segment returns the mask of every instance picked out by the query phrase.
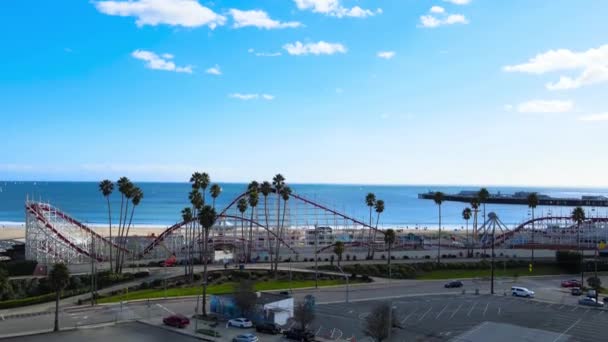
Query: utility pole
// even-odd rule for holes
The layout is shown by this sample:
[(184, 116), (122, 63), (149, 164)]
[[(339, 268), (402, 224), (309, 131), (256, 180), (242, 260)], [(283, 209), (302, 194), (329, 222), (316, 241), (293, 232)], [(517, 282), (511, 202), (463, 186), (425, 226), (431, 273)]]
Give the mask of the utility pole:
[(315, 224), (314, 232), (315, 240), (315, 249), (314, 253), (315, 261), (315, 288), (318, 289), (318, 228)]
[(494, 281), (495, 261), (495, 252), (494, 248), (495, 242), (495, 230), (496, 222), (492, 222), (492, 242), (491, 251), (492, 255), (491, 256), (491, 293), (493, 296), (494, 292)]

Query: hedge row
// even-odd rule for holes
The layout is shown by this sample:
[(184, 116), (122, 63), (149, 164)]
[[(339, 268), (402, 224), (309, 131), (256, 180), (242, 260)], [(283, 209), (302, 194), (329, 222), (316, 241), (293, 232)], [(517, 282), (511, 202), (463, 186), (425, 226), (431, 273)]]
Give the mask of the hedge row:
[[(38, 296), (19, 299), (4, 301), (0, 302), (0, 309), (8, 309), (25, 306), (43, 303), (47, 302), (54, 301), (56, 297), (56, 293), (49, 293), (44, 295)], [(78, 291), (64, 291), (60, 298), (64, 298), (81, 294), (88, 292), (84, 290), (80, 290)]]

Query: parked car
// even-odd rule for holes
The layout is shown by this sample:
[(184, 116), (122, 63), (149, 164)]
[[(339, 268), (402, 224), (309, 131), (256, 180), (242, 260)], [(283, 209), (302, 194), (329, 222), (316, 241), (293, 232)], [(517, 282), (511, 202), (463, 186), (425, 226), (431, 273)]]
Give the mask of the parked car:
[(184, 316), (179, 314), (176, 314), (163, 318), (163, 323), (166, 325), (175, 327), (180, 328), (185, 328), (190, 322), (188, 318)]
[(596, 301), (595, 298), (584, 297), (580, 299), (579, 300), (578, 304), (582, 305), (596, 307), (602, 307), (604, 306), (604, 302), (600, 301)]
[(579, 281), (574, 279), (571, 280), (565, 280), (561, 282), (561, 287), (568, 288), (582, 287)]
[(598, 293), (594, 290), (589, 290), (586, 295), (589, 298), (596, 298), (597, 294)]
[(232, 319), (228, 321), (228, 326), (230, 326), (242, 328), (249, 328), (253, 327), (253, 322), (250, 320), (246, 318), (235, 318), (237, 319)]
[(446, 288), (458, 288), (463, 286), (463, 283), (460, 281), (450, 281), (443, 286)]
[(517, 287), (515, 286), (511, 288), (512, 294), (514, 296), (522, 297), (533, 298), (535, 293), (532, 291), (526, 288), (522, 287)]
[(314, 341), (315, 337), (315, 335), (311, 332), (307, 330), (299, 329), (294, 329), (292, 328), (291, 330), (284, 332), (284, 337), (290, 340), (293, 340), (303, 342), (310, 342)]
[(242, 334), (237, 336), (232, 339), (232, 342), (258, 342), (259, 340), (259, 338), (255, 335), (250, 333), (248, 334)]
[(582, 291), (581, 288), (577, 287), (571, 289), (571, 294), (575, 296), (579, 296), (582, 295)]
[(283, 330), (278, 324), (271, 322), (263, 322), (265, 323), (256, 324), (256, 331), (261, 333), (272, 334), (272, 335), (281, 334)]

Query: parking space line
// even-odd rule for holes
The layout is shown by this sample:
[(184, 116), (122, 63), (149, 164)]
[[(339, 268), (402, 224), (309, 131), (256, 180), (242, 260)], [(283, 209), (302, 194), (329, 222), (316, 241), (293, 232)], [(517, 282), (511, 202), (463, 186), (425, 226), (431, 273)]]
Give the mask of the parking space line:
[(483, 312), (483, 316), (485, 317), (487, 310), (489, 306), (489, 304), (488, 302)]
[(432, 306), (417, 320), (420, 321), (432, 310)]
[(579, 308), (575, 306), (571, 311), (572, 312), (576, 311), (576, 310)]
[(501, 307), (498, 307), (498, 315), (501, 315)]
[(449, 305), (448, 303), (447, 305), (445, 305), (443, 309), (440, 311), (436, 317), (437, 320)]
[(562, 305), (557, 309), (560, 310), (566, 305)]
[(321, 331), (322, 327), (323, 326), (319, 326), (319, 327), (316, 332), (315, 335), (318, 336), (320, 331)]
[(455, 310), (449, 318), (450, 319), (452, 319), (462, 306), (463, 304), (461, 303), (456, 310), (456, 312)]
[(155, 304), (159, 307), (163, 309), (173, 315), (176, 313), (170, 310), (164, 306), (160, 304)]
[(577, 325), (582, 319), (583, 318), (580, 318), (575, 322), (568, 328), (557, 337), (553, 342), (557, 342), (560, 339), (569, 331)]
[(478, 302), (475, 302), (471, 307), (467, 314), (467, 317), (470, 317), (471, 312), (473, 311)]
[(416, 308), (416, 309), (406, 316), (401, 322), (401, 324), (403, 324), (416, 312), (418, 308)]

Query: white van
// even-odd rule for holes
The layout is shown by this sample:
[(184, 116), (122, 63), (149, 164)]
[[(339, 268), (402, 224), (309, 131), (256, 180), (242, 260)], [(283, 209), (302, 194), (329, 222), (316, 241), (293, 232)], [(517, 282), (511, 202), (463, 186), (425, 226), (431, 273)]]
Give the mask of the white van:
[(515, 286), (511, 288), (512, 294), (512, 296), (525, 297), (529, 298), (533, 298), (534, 296), (534, 292), (526, 288), (522, 287), (515, 287)]

